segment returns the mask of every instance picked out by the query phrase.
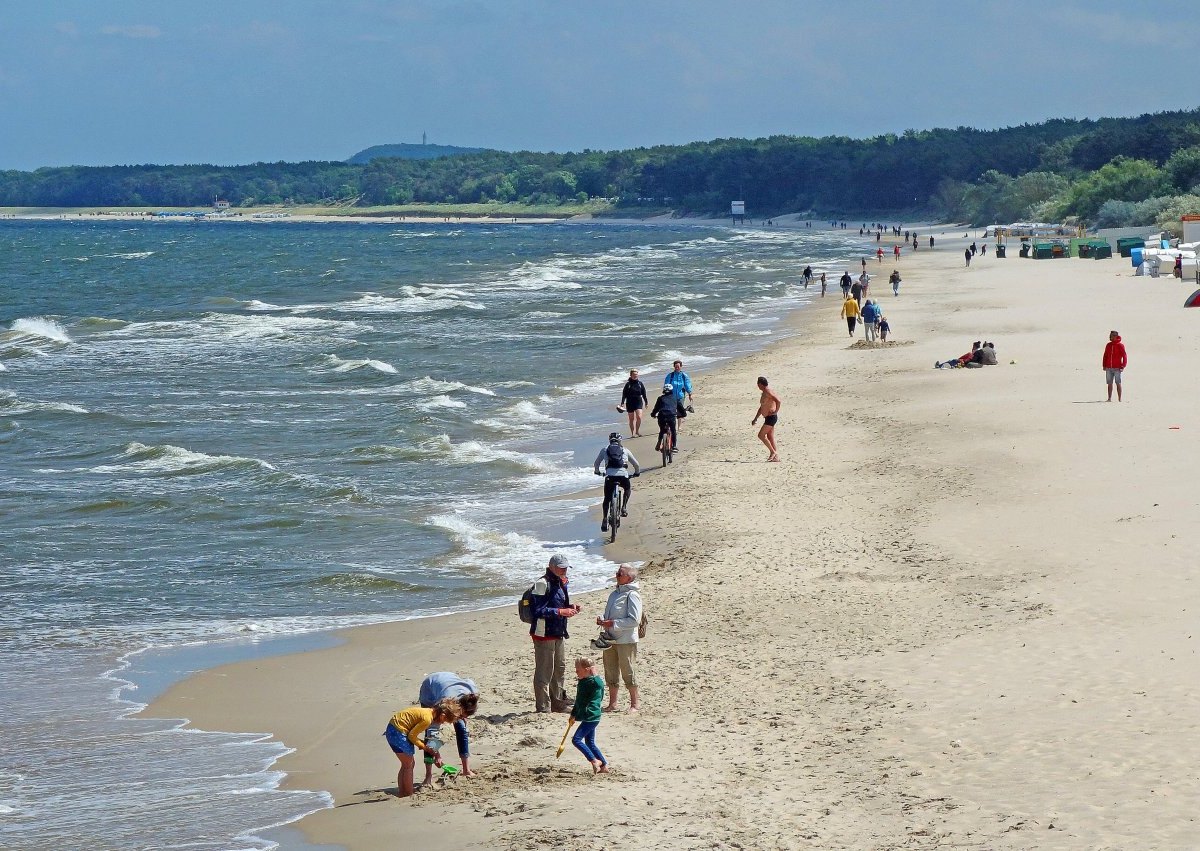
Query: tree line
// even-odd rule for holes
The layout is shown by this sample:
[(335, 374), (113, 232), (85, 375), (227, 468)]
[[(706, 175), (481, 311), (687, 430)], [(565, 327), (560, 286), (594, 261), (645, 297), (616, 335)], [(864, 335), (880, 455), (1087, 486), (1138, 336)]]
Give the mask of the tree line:
[(0, 172), (0, 206), (63, 207), (203, 207), (217, 197), (242, 207), (283, 204), (315, 204), (351, 200), (361, 206), (454, 203), (566, 204), (602, 198), (627, 211), (642, 206), (669, 207), (682, 214), (727, 215), (730, 200), (745, 200), (752, 214), (766, 216), (798, 211), (817, 218), (863, 214), (936, 216), (979, 224), (1032, 219), (1058, 222), (1070, 218), (1100, 224), (1145, 224), (1187, 212), (1200, 212), (1200, 110), (1148, 114), (1133, 118), (1061, 119), (988, 131), (964, 127), (887, 134), (871, 138), (774, 136), (756, 139), (721, 139), (684, 145), (571, 153), (485, 151), (427, 160), (377, 158), (363, 164), (343, 162), (262, 163), (227, 167), (204, 165), (162, 166), (62, 167)]

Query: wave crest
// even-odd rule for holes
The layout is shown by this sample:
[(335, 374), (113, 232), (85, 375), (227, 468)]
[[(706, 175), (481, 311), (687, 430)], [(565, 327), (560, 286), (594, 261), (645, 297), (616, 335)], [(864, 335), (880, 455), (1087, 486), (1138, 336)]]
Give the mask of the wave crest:
[(126, 446), (121, 457), (122, 463), (89, 468), (88, 472), (103, 474), (110, 473), (133, 473), (151, 475), (187, 475), (208, 473), (228, 469), (253, 469), (275, 471), (276, 467), (260, 459), (235, 456), (205, 454), (169, 444), (149, 445), (133, 442)]
[(10, 331), (15, 335), (26, 337), (38, 337), (61, 343), (73, 343), (72, 339), (65, 328), (55, 320), (44, 317), (30, 317), (15, 320), (10, 326)]

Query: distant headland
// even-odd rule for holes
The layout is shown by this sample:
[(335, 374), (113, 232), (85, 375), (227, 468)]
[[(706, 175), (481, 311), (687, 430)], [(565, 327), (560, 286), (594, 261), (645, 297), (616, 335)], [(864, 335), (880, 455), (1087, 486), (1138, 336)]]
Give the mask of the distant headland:
[(728, 139), (616, 151), (512, 152), (441, 145), (375, 145), (342, 162), (259, 163), (238, 166), (160, 165), (43, 168), (32, 172), (0, 171), (0, 208), (190, 208), (220, 202), (231, 211), (309, 206), (370, 215), (379, 208), (443, 210), (443, 205), (480, 208), (482, 215), (502, 217), (532, 210), (556, 218), (582, 213), (643, 217), (658, 214), (729, 217), (732, 202), (744, 202), (747, 216), (765, 218), (791, 212), (817, 220), (875, 215), (904, 220), (932, 219), (983, 224), (1024, 220), (1074, 222), (1106, 227), (1156, 226), (1164, 230), (1178, 230), (1181, 215), (1200, 213), (1200, 109), (1149, 114), (1131, 118), (1060, 119), (993, 130), (967, 128), (914, 130), (868, 138), (777, 136), (754, 139)]

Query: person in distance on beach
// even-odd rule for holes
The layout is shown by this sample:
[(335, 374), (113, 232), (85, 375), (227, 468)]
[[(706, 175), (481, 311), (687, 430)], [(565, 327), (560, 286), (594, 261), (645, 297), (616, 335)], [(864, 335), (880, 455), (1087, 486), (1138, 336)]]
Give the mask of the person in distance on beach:
[(970, 267), (971, 261), (973, 255), (971, 250), (969, 247), (964, 250), (965, 264), (968, 269)]
[(852, 296), (848, 296), (844, 302), (841, 311), (841, 318), (846, 319), (849, 335), (853, 339), (855, 328), (860, 312), (859, 305), (857, 299)]
[(820, 278), (821, 297), (824, 298), (826, 293), (827, 283), (826, 277), (826, 273), (822, 272)]
[(613, 712), (617, 710), (619, 682), (623, 679), (630, 698), (630, 713), (637, 713), (640, 707), (639, 690), (634, 666), (637, 658), (639, 631), (643, 610), (638, 581), (638, 569), (623, 562), (616, 572), (616, 588), (610, 593), (602, 616), (595, 621), (604, 631), (602, 639), (593, 641), (593, 646), (603, 650), (603, 670), (608, 693), (606, 711)]
[(629, 377), (623, 388), (618, 410), (624, 408), (627, 414), (631, 437), (641, 437), (640, 432), (642, 421), (642, 411), (648, 403), (648, 398), (644, 384), (639, 379), (638, 369), (630, 369)]
[(849, 294), (861, 308), (862, 300), (862, 285), (861, 280), (856, 281), (851, 285)]
[(844, 299), (849, 297), (852, 284), (852, 279), (848, 270), (846, 270), (840, 279), (840, 283), (842, 290)]
[(886, 343), (890, 330), (890, 325), (886, 317), (881, 315), (879, 322), (879, 334), (882, 341)]
[(890, 276), (889, 280), (892, 285), (894, 296), (898, 296), (898, 292), (901, 281), (901, 277), (897, 269), (894, 269)]
[(418, 748), (431, 758), (434, 764), (440, 767), (442, 763), (438, 750), (426, 744), (422, 739), (423, 732), (432, 724), (448, 723), (456, 721), (460, 715), (457, 701), (450, 699), (438, 703), (433, 709), (415, 706), (399, 711), (393, 715), (384, 733), (385, 739), (400, 761), (401, 767), (397, 776), (397, 793), (399, 797), (410, 797), (413, 793), (413, 773), (415, 762), (414, 755)]
[(774, 432), (778, 419), (778, 415), (781, 405), (781, 401), (777, 394), (768, 386), (768, 380), (764, 375), (757, 378), (757, 386), (760, 391), (760, 398), (757, 411), (750, 425), (756, 425), (759, 417), (763, 417), (763, 424), (758, 433), (758, 438), (767, 448), (769, 452), (768, 462), (779, 462), (779, 457)]
[[(469, 766), (469, 735), (465, 719), (473, 716), (477, 710), (480, 692), (474, 682), (449, 671), (428, 674), (419, 686), (419, 703), (422, 708), (433, 709), (443, 700), (450, 700), (456, 703), (460, 711), (459, 718), (454, 721), (455, 738), (464, 776), (476, 776)], [(425, 775), (422, 785), (431, 785), (434, 759), (425, 756)], [(440, 739), (440, 724), (433, 723), (426, 730), (425, 739), (428, 744), (431, 739)]]
[(565, 688), (565, 639), (569, 637), (568, 620), (579, 612), (580, 606), (570, 604), (567, 574), (569, 563), (565, 555), (555, 554), (550, 558), (545, 574), (533, 584), (532, 614), (533, 618), (529, 633), (533, 641), (535, 662), (534, 679), (535, 708), (537, 712), (567, 711), (568, 706)]
[(804, 288), (807, 289), (813, 278), (813, 272), (811, 266), (806, 266), (802, 273), (804, 284)]
[(1127, 354), (1120, 335), (1114, 329), (1109, 336), (1109, 341), (1106, 345), (1102, 360), (1102, 366), (1105, 370), (1107, 389), (1107, 401), (1111, 402), (1115, 383), (1118, 401), (1122, 401), (1122, 373), (1127, 364)]

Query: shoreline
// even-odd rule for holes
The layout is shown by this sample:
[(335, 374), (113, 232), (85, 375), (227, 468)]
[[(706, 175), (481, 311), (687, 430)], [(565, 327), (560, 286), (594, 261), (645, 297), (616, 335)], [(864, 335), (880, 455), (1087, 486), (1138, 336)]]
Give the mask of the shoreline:
[[(589, 847), (597, 832), (626, 847), (645, 847), (649, 819), (661, 848), (750, 842), (760, 847), (865, 847), (981, 843), (992, 848), (1091, 847), (1127, 842), (1182, 848), (1193, 833), (1187, 803), (1198, 785), (1185, 761), (1200, 732), (1184, 711), (1198, 663), (1188, 635), (1200, 593), (1188, 583), (1189, 520), (1196, 505), (1190, 483), (1200, 471), (1169, 425), (1200, 428), (1198, 405), (1172, 390), (1179, 363), (1196, 363), (1200, 350), (1171, 284), (1132, 278), (1124, 261), (985, 259), (963, 270), (960, 238), (942, 238), (937, 251), (904, 256), (901, 299), (880, 294), (902, 347), (848, 348), (836, 296), (794, 317), (808, 331), (722, 365), (707, 375), (695, 429), (708, 445), (664, 479), (639, 479), (634, 527), (649, 513), (662, 533), (642, 577), (652, 630), (638, 662), (646, 708), (640, 716), (612, 715), (599, 730), (615, 776), (595, 783), (575, 763), (551, 758), (561, 723), (530, 716), (528, 643), (511, 612), (352, 630), (343, 647), (212, 670), (177, 685), (150, 710), (214, 729), (269, 729), (297, 751), (277, 763), (288, 788), (327, 788), (339, 804), (294, 824), (311, 840), (355, 849), (383, 847), (401, 831), (414, 841), (461, 847)], [(485, 698), (472, 734), (478, 778), (406, 803), (388, 796), (396, 768), (376, 733), (429, 669), (453, 668), (480, 681)], [(768, 374), (783, 397), (780, 465), (767, 465), (748, 425), (757, 373)], [(1122, 404), (1103, 405), (1099, 349), (1114, 322), (1131, 342), (1136, 394)], [(1000, 367), (946, 372), (928, 368), (983, 336), (998, 342)], [(583, 650), (591, 629), (574, 632), (568, 653)], [(603, 602), (595, 593), (583, 601), (588, 615)], [(282, 717), (279, 705), (304, 709)]]

